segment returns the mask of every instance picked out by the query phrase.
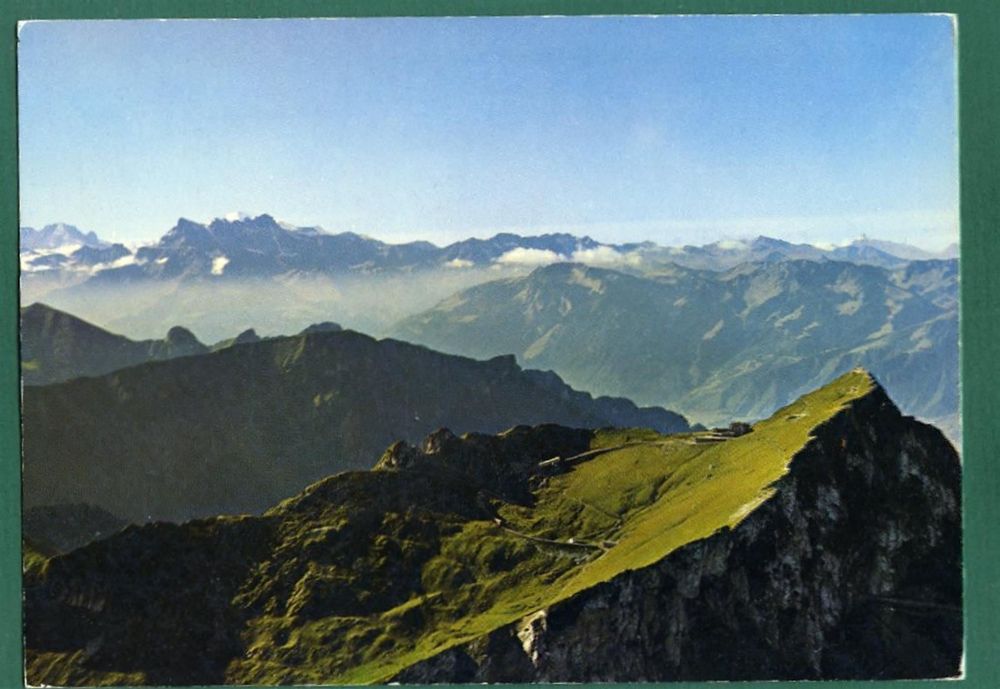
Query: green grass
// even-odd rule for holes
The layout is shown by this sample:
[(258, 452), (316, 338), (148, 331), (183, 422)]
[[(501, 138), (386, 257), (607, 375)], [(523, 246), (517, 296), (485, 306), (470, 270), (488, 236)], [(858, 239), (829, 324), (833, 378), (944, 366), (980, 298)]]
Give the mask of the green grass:
[(148, 683), (145, 674), (140, 672), (106, 672), (90, 670), (81, 671), (82, 660), (85, 655), (83, 651), (68, 653), (27, 651), (25, 661), (29, 677), (45, 676), (61, 678), (61, 683), (68, 685), (104, 685), (133, 686)]
[(22, 570), (25, 575), (34, 575), (42, 571), (49, 558), (30, 543), (22, 540)]
[[(694, 444), (695, 434), (665, 437), (648, 431), (598, 431), (590, 447), (607, 450), (548, 480), (537, 492), (534, 506), (500, 505), (503, 527), (490, 522), (470, 521), (442, 540), (439, 552), (422, 567), (422, 583), (426, 593), (380, 615), (354, 618), (326, 618), (299, 625), (284, 643), (290, 652), (274, 662), (237, 661), (230, 669), (230, 677), (252, 682), (283, 681), (357, 684), (386, 682), (403, 668), (454, 646), (463, 644), (629, 570), (651, 565), (677, 549), (738, 523), (773, 494), (772, 485), (787, 472), (790, 461), (807, 442), (813, 429), (836, 414), (847, 403), (869, 392), (874, 384), (868, 375), (856, 370), (755, 424), (753, 433), (718, 444)], [(259, 636), (250, 643), (253, 649), (271, 642), (275, 630), (293, 623), (288, 619), (257, 620)], [(604, 545), (601, 549), (552, 544), (534, 539)]]

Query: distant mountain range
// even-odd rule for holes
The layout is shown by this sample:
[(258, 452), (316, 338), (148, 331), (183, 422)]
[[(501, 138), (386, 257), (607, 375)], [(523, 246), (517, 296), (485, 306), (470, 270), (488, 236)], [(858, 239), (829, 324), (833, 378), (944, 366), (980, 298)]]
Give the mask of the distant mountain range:
[(265, 214), (254, 217), (233, 215), (203, 224), (182, 218), (156, 243), (132, 251), (123, 245), (102, 243), (93, 232), (86, 234), (65, 223), (39, 229), (21, 228), (22, 273), (26, 276), (60, 271), (79, 274), (79, 279), (93, 285), (126, 284), (141, 281), (212, 281), (298, 275), (384, 274), (388, 272), (485, 267), (496, 265), (535, 267), (542, 264), (567, 261), (634, 270), (670, 263), (698, 269), (725, 270), (744, 262), (795, 260), (841, 260), (892, 268), (909, 261), (953, 257), (958, 254), (954, 246), (937, 255), (907, 245), (863, 238), (847, 246), (829, 249), (764, 237), (748, 240), (723, 240), (700, 246), (664, 247), (651, 243), (609, 244), (565, 233), (526, 236), (504, 233), (485, 239), (470, 238), (441, 248), (423, 240), (395, 245), (350, 232), (329, 234), (318, 227), (294, 227)]
[[(437, 353), (408, 343), (373, 338), (326, 324), (315, 333), (233, 344), (219, 351), (145, 363), (104, 375), (43, 386), (25, 385), (23, 393), (24, 503), (26, 507), (80, 503), (96, 506), (128, 520), (169, 519), (258, 511), (321, 477), (342, 470), (369, 466), (372, 457), (397, 440), (415, 441), (443, 425), (457, 431), (497, 432), (518, 424), (558, 423), (573, 427), (638, 426), (669, 433), (689, 428), (682, 416), (657, 408), (638, 408), (626, 399), (595, 398), (566, 386), (554, 373), (521, 370), (511, 355), (483, 361)], [(28, 322), (42, 321), (59, 347), (41, 354), (37, 341), (31, 350), (39, 375), (64, 378), (73, 362), (89, 371), (116, 363), (133, 364), (131, 357), (178, 354), (162, 343), (133, 343), (37, 306), (28, 312)], [(54, 360), (54, 351), (65, 352), (65, 361)]]
[(445, 351), (481, 358), (512, 352), (524, 366), (551, 368), (572, 385), (604, 394), (626, 395), (640, 403), (663, 405), (710, 424), (737, 418), (761, 418), (834, 375), (862, 365), (875, 373), (906, 412), (937, 422), (958, 437), (958, 264), (956, 260), (917, 261), (891, 268), (832, 261), (788, 260), (741, 265), (721, 272), (666, 265), (644, 277), (576, 264), (560, 264), (539, 268), (527, 276), (485, 283), (460, 292), (429, 311), (406, 319), (390, 330), (394, 336)]
[[(121, 244), (105, 245), (91, 233), (92, 242), (70, 226), (49, 226), (65, 229), (65, 241), (33, 239), (33, 230), (22, 228), (22, 271), (28, 274), (56, 270), (84, 271), (92, 284), (115, 284), (146, 280), (206, 280), (266, 278), (291, 274), (365, 274), (440, 268), (457, 269), (490, 265), (497, 261), (517, 262), (516, 250), (528, 251), (527, 260), (538, 260), (532, 252), (551, 252), (553, 256), (571, 255), (576, 251), (608, 247), (620, 252), (639, 249), (640, 245), (603, 245), (588, 237), (578, 238), (568, 234), (550, 234), (532, 238), (503, 233), (486, 240), (472, 238), (441, 248), (423, 241), (392, 245), (350, 232), (329, 235), (317, 227), (293, 227), (266, 214), (255, 217), (229, 216), (204, 224), (182, 218), (157, 242), (131, 252)], [(59, 253), (39, 249), (54, 249), (66, 243), (73, 252)], [(75, 242), (90, 250), (82, 254)]]
[[(318, 227), (296, 227), (267, 215), (252, 217), (236, 213), (205, 224), (183, 219), (155, 243), (133, 249), (119, 244), (71, 245), (67, 248), (24, 250), (21, 255), (21, 304), (43, 302), (140, 340), (159, 339), (170, 326), (181, 324), (215, 341), (254, 327), (262, 334), (295, 333), (312, 323), (332, 319), (356, 330), (383, 337), (398, 320), (428, 309), (457, 291), (495, 279), (522, 276), (540, 266), (569, 261), (643, 277), (670, 270), (674, 266), (722, 272), (746, 263), (778, 263), (791, 260), (842, 261), (896, 269), (914, 261), (939, 260), (914, 247), (862, 238), (849, 246), (827, 249), (765, 237), (743, 240), (722, 240), (699, 246), (665, 247), (652, 243), (610, 244), (565, 233), (526, 237), (505, 232), (486, 239), (470, 238), (441, 248), (425, 241), (393, 245), (355, 233), (330, 234)], [(82, 232), (63, 232), (79, 243)]]
[(106, 247), (106, 243), (100, 240), (95, 232), (91, 231), (85, 233), (74, 226), (63, 223), (49, 224), (41, 229), (36, 229), (29, 227), (21, 227), (19, 232), (20, 248), (21, 252), (62, 249), (67, 251), (74, 250), (84, 247), (98, 249)]
[(841, 247), (822, 248), (807, 244), (796, 244), (773, 238), (760, 236), (749, 240), (722, 240), (701, 246), (665, 247), (651, 248), (643, 254), (648, 263), (671, 263), (690, 268), (717, 271), (727, 270), (743, 263), (776, 262), (789, 260), (834, 261), (845, 261), (858, 264), (885, 267), (897, 267), (909, 261), (957, 258), (957, 247), (950, 247), (937, 255), (908, 245), (863, 238)]

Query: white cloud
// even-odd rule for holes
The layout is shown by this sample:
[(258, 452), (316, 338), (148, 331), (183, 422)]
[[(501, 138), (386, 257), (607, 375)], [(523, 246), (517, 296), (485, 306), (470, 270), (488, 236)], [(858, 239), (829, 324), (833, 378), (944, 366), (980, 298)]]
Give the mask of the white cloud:
[(56, 254), (61, 254), (65, 256), (69, 256), (74, 252), (81, 248), (84, 245), (77, 243), (72, 243), (52, 248), (42, 248), (31, 250), (20, 249), (23, 252), (28, 252), (33, 254), (36, 256), (44, 256)]
[(726, 250), (741, 250), (746, 248), (746, 242), (742, 240), (726, 239), (722, 239), (717, 242), (717, 246), (721, 249)]
[(127, 254), (116, 259), (108, 264), (109, 267), (114, 268), (123, 267), (129, 265), (137, 264), (137, 257), (133, 254)]
[(29, 252), (22, 252), (20, 255), (20, 267), (22, 272), (42, 272), (52, 270), (51, 267), (43, 265), (32, 265), (31, 261), (39, 257), (40, 254)]
[(497, 259), (495, 263), (509, 265), (542, 266), (562, 261), (566, 261), (567, 258), (551, 250), (518, 247), (504, 253)]
[(604, 246), (600, 246), (590, 249), (579, 249), (574, 252), (571, 257), (571, 261), (595, 265), (616, 265), (621, 263), (624, 257), (621, 253), (612, 247)]
[(135, 254), (129, 254), (118, 258), (111, 262), (99, 263), (92, 266), (86, 271), (92, 274), (95, 274), (103, 270), (124, 267), (130, 265), (140, 265)]
[(814, 242), (813, 245), (817, 248), (826, 251), (831, 251), (835, 249), (849, 245), (851, 241), (843, 240), (839, 242), (821, 241)]
[(218, 256), (212, 259), (211, 275), (222, 275), (226, 266), (231, 260), (225, 256)]
[(574, 252), (570, 258), (574, 262), (582, 263), (595, 266), (604, 266), (639, 265), (642, 260), (641, 256), (636, 252), (623, 253), (609, 246), (600, 246), (590, 249), (580, 249)]
[(466, 259), (457, 258), (453, 258), (445, 263), (445, 267), (459, 269), (468, 268), (473, 266), (475, 264), (471, 261)]

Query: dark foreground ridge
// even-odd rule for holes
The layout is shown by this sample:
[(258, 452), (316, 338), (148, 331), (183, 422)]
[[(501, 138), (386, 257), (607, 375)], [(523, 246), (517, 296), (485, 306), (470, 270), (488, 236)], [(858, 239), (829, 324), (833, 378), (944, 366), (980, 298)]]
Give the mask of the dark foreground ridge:
[(419, 448), (396, 443), (372, 470), (330, 476), (258, 517), (228, 517), (133, 528), (52, 559), (30, 552), (25, 582), (28, 679), (30, 684), (215, 684), (560, 681), (944, 677), (957, 675), (962, 649), (961, 603), (960, 468), (955, 450), (936, 429), (903, 416), (869, 375), (855, 371), (787, 407), (741, 436), (701, 443), (695, 435), (665, 436), (647, 431), (584, 431), (551, 426), (519, 427), (498, 435), (432, 433)]

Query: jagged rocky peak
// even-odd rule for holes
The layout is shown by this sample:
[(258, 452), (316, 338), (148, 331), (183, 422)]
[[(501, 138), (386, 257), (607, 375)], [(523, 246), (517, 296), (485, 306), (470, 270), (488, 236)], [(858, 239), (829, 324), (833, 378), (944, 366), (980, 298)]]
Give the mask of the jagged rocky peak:
[(427, 436), (424, 440), (421, 448), (424, 454), (438, 454), (445, 451), (455, 443), (458, 439), (448, 428), (440, 428)]
[(172, 229), (167, 234), (201, 233), (207, 232), (207, 228), (203, 225), (192, 220), (180, 216)]
[(442, 457), (459, 454), (468, 449), (464, 444), (474, 444), (473, 433), (460, 438), (447, 428), (440, 428), (425, 437), (418, 448), (403, 441), (398, 441), (390, 446), (375, 465), (374, 470), (405, 470), (416, 466), (428, 458), (434, 456)]
[(414, 465), (421, 455), (418, 449), (410, 445), (404, 441), (397, 441), (391, 445), (377, 462), (373, 468), (375, 471), (398, 470), (404, 470)]
[(111, 262), (123, 257), (130, 255), (131, 251), (121, 243), (116, 243), (105, 246), (84, 245), (72, 253), (71, 256), (74, 260), (89, 264), (93, 264)]
[(492, 476), (502, 483), (518, 483), (537, 472), (539, 463), (559, 454), (574, 454), (586, 451), (593, 434), (590, 430), (572, 429), (550, 424), (535, 426), (517, 425), (499, 434), (467, 433), (459, 437), (447, 428), (441, 428), (428, 435), (417, 447), (401, 441), (390, 446), (375, 465), (375, 470), (404, 470), (422, 466), (443, 465), (482, 477)]
[(250, 328), (237, 335), (233, 342), (234, 345), (245, 344), (259, 342), (261, 339), (254, 329)]
[(317, 323), (315, 323), (308, 326), (299, 333), (302, 335), (306, 335), (315, 333), (332, 332), (339, 332), (343, 331), (343, 327), (339, 323), (328, 321)]
[(390, 446), (375, 465), (374, 470), (404, 470), (414, 466), (423, 459), (429, 456), (452, 452), (459, 448), (464, 439), (458, 438), (453, 432), (446, 428), (440, 428), (427, 436), (418, 448), (403, 441), (399, 441)]
[(99, 247), (104, 244), (93, 230), (85, 233), (75, 226), (62, 222), (45, 225), (41, 230), (25, 227), (20, 228), (21, 249), (26, 250), (47, 248), (52, 249), (68, 245), (81, 244), (88, 246)]
[(192, 331), (182, 326), (174, 326), (167, 331), (166, 340), (169, 344), (177, 346), (192, 346), (201, 344)]
[(221, 218), (214, 218), (209, 225), (209, 229), (216, 229), (232, 225), (237, 225), (253, 229), (254, 228), (282, 229), (277, 220), (269, 214), (265, 213), (254, 217), (242, 212), (230, 213)]
[(146, 248), (146, 251), (140, 252), (142, 256), (152, 256), (159, 250), (178, 249), (184, 247), (203, 251), (208, 250), (215, 245), (215, 240), (206, 226), (189, 219), (181, 217), (176, 223), (161, 239), (157, 246)]

